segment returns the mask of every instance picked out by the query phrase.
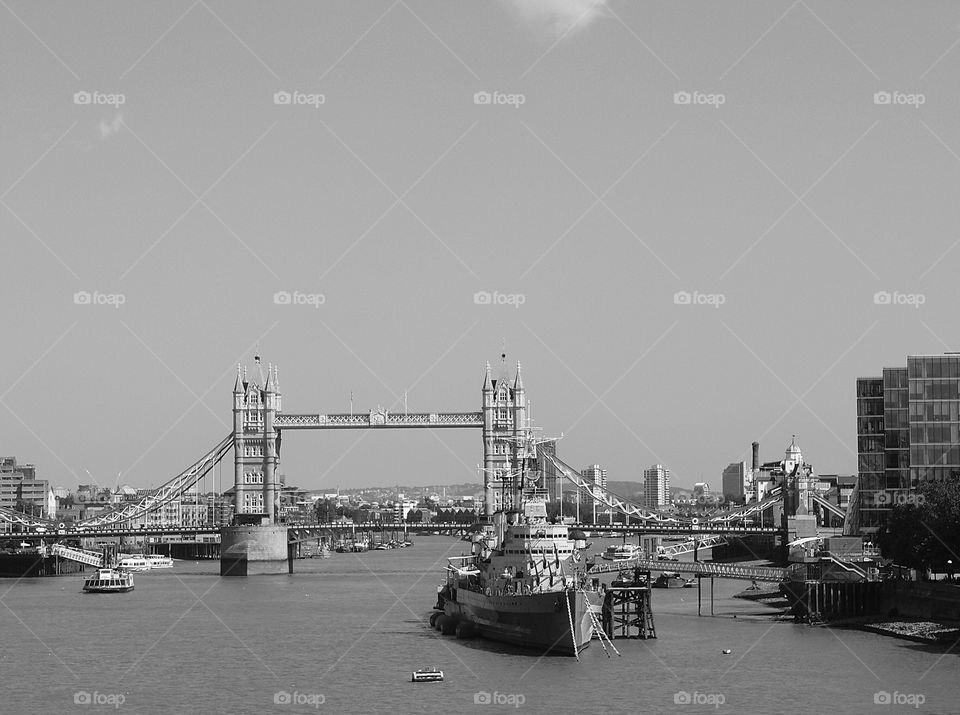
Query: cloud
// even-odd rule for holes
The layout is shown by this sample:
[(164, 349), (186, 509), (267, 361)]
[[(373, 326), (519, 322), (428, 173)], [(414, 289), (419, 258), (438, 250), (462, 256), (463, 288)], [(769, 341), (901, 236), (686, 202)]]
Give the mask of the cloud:
[(585, 28), (597, 18), (610, 15), (606, 11), (609, 0), (500, 0), (524, 21), (547, 30), (559, 36), (569, 31), (573, 32)]
[(110, 123), (103, 120), (100, 121), (99, 125), (100, 139), (105, 140), (114, 134), (116, 134), (123, 126), (123, 115), (118, 112)]

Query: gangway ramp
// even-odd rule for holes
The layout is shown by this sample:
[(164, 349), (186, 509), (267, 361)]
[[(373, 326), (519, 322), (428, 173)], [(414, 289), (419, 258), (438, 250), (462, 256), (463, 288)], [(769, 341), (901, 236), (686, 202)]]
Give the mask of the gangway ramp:
[(66, 546), (62, 544), (53, 544), (50, 548), (50, 554), (99, 568), (103, 568), (103, 555), (97, 552)]
[(720, 535), (713, 535), (702, 538), (695, 539), (690, 539), (680, 543), (667, 546), (658, 547), (658, 553), (667, 556), (676, 556), (693, 552), (698, 549), (704, 549), (711, 548), (722, 545), (727, 543), (727, 537)]
[(733, 564), (706, 562), (682, 562), (643, 558), (615, 562), (610, 564), (600, 564), (588, 569), (588, 574), (618, 572), (636, 568), (653, 571), (667, 571), (725, 578), (774, 582), (780, 582), (787, 578), (788, 568), (749, 566)]

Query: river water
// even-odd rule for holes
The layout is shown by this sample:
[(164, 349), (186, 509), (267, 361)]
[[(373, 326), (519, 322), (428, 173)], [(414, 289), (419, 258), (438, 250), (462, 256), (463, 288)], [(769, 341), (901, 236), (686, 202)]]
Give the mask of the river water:
[[(136, 590), (126, 594), (82, 594), (80, 576), (0, 581), (0, 713), (444, 713), (760, 713), (960, 713), (960, 652), (853, 631), (810, 627), (773, 620), (767, 606), (730, 598), (747, 583), (716, 580), (714, 617), (697, 617), (697, 589), (654, 590), (653, 603), (658, 639), (614, 642), (621, 655), (608, 658), (596, 640), (580, 657), (542, 657), (484, 640), (460, 641), (427, 628), (425, 621), (433, 604), (445, 557), (461, 554), (468, 544), (445, 536), (422, 536), (413, 548), (295, 561), (296, 575), (220, 579), (218, 561), (178, 562), (175, 569), (136, 574)], [(445, 670), (445, 683), (410, 683), (411, 670), (432, 664)], [(874, 704), (888, 692), (893, 705)], [(704, 613), (709, 613), (708, 589), (704, 583)]]

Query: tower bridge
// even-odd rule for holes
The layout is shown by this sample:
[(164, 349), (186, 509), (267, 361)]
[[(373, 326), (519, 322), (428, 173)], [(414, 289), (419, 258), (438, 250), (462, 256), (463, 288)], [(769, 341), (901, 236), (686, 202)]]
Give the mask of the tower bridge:
[(282, 400), (277, 367), (268, 364), (265, 376), (258, 355), (255, 359), (257, 376), (249, 379), (246, 369), (238, 365), (233, 394), (234, 497), (237, 516), (241, 522), (266, 526), (276, 523), (278, 493), (276, 479), (283, 430), (397, 429), (477, 429), (481, 431), (483, 450), (485, 505), (487, 515), (519, 497), (507, 491), (511, 478), (522, 466), (523, 460), (531, 456), (523, 444), (530, 434), (527, 404), (519, 362), (512, 384), (504, 370), (500, 378), (494, 380), (487, 362), (482, 390), (482, 411), (396, 413), (380, 408), (365, 413), (287, 414), (282, 411)]
[[(67, 526), (6, 509), (0, 509), (0, 518), (35, 536), (143, 535), (145, 516), (180, 498), (232, 451), (234, 466), (233, 498), (235, 507), (234, 526), (220, 528), (221, 541), (221, 574), (286, 570), (287, 525), (279, 523), (277, 477), (283, 433), (302, 430), (383, 429), (474, 429), (480, 432), (483, 455), (484, 515), (510, 510), (518, 504), (523, 485), (516, 475), (530, 472), (542, 474), (546, 465), (590, 497), (627, 516), (629, 524), (605, 526), (603, 530), (637, 534), (688, 535), (775, 533), (784, 536), (784, 528), (756, 526), (752, 517), (784, 503), (778, 488), (763, 500), (735, 509), (692, 518), (641, 506), (587, 481), (574, 469), (532, 438), (526, 392), (519, 362), (511, 379), (504, 366), (495, 380), (487, 362), (481, 390), (480, 411), (393, 412), (382, 408), (354, 413), (284, 413), (277, 366), (268, 365), (265, 373), (257, 355), (252, 377), (239, 364), (233, 390), (233, 430), (197, 461), (157, 489), (137, 500)], [(217, 527), (199, 527), (195, 533), (205, 533)], [(430, 530), (446, 530), (448, 526), (436, 524)], [(181, 527), (182, 534), (194, 528)]]

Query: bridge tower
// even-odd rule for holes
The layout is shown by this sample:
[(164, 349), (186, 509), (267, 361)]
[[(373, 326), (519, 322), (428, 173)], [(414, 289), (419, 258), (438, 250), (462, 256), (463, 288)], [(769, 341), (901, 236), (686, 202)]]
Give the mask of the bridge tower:
[(522, 465), (526, 450), (523, 443), (528, 431), (527, 402), (519, 362), (512, 387), (505, 366), (498, 379), (491, 379), (490, 366), (487, 362), (482, 392), (483, 402), (484, 488), (484, 513), (488, 518), (498, 511), (508, 511), (518, 505), (520, 484), (514, 476)]
[(263, 406), (263, 442), (264, 446), (263, 459), (263, 483), (262, 500), (267, 524), (273, 524), (277, 522), (277, 508), (278, 492), (276, 484), (276, 468), (278, 461), (278, 432), (275, 428), (275, 418), (280, 409), (280, 395), (276, 366), (269, 365), (267, 379), (264, 387)]
[(255, 573), (282, 573), (288, 571), (287, 528), (278, 524), (276, 473), (279, 460), (279, 431), (276, 426), (276, 419), (282, 408), (277, 369), (270, 364), (265, 377), (258, 354), (255, 358), (257, 376), (251, 380), (247, 379), (246, 370), (239, 367), (233, 391), (234, 456), (235, 460), (234, 485), (235, 525), (221, 529), (221, 575), (245, 575)]
[(234, 490), (235, 513), (240, 521), (261, 523), (263, 517), (275, 524), (277, 495), (276, 478), (279, 434), (275, 426), (277, 413), (281, 411), (281, 398), (276, 366), (269, 365), (266, 377), (264, 376), (258, 355), (255, 359), (258, 379), (248, 380), (245, 368), (239, 366), (233, 392), (234, 453), (235, 457)]

